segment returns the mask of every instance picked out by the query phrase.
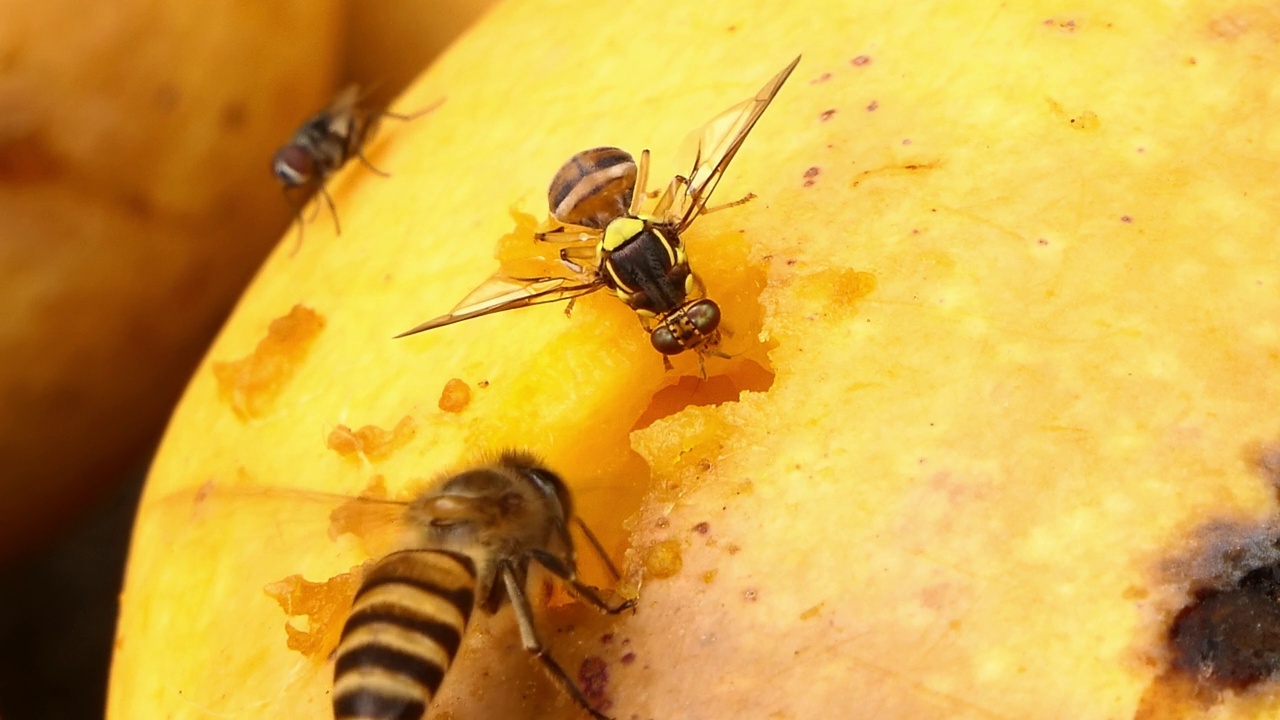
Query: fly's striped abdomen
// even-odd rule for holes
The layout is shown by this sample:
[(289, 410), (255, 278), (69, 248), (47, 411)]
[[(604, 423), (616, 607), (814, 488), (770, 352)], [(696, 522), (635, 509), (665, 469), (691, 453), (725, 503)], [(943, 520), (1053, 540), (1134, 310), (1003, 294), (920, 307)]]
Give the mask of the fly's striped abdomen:
[(632, 199), (638, 172), (634, 158), (628, 153), (615, 147), (598, 147), (575, 154), (558, 170), (549, 187), (548, 200), (552, 216), (562, 222), (602, 230), (613, 220), (626, 214)]
[(432, 550), (414, 550), (394, 553), (383, 558), (367, 573), (357, 593), (336, 653), (333, 699), (334, 715), (338, 720), (419, 720), (425, 713), (457, 651), (474, 603), (475, 567), (467, 556)]

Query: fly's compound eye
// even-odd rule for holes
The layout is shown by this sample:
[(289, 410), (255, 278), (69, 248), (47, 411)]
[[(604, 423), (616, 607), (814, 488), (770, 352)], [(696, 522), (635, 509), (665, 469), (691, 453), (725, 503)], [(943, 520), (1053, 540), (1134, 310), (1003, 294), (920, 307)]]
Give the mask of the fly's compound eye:
[(651, 335), (651, 341), (652, 345), (656, 350), (665, 355), (674, 355), (682, 352), (686, 349), (683, 344), (677, 336), (675, 331), (670, 324), (665, 323), (654, 329)]
[(273, 171), (277, 178), (287, 186), (294, 187), (305, 184), (313, 177), (315, 170), (315, 163), (313, 157), (304, 149), (295, 145), (289, 145), (279, 149), (274, 155), (272, 165)]
[(694, 303), (687, 308), (685, 315), (699, 335), (704, 336), (710, 335), (717, 329), (721, 319), (720, 309), (716, 303), (708, 299), (703, 299)]
[(651, 342), (654, 348), (664, 355), (674, 355), (698, 346), (717, 330), (721, 317), (719, 306), (711, 300), (703, 299), (679, 310), (666, 318), (651, 334)]

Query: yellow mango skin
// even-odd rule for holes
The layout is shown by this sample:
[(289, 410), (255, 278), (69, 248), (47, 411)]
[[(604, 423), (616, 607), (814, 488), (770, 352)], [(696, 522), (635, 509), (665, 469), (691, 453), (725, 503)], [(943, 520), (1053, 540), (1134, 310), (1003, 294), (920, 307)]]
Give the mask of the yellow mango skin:
[(291, 214), (270, 171), (271, 155), (309, 114), (327, 103), (335, 81), (344, 1), (286, 0), (271, 3), (143, 2), (82, 3), (75, 0), (0, 0), (0, 301), (6, 312), (0, 331), (0, 505), (0, 562), (35, 549), (149, 451), (190, 371)]
[[(188, 387), (153, 468), (140, 510), (122, 602), (108, 718), (324, 717), (331, 666), (285, 648), (284, 615), (262, 586), (296, 573), (322, 581), (367, 559), (359, 542), (326, 536), (329, 499), (303, 491), (355, 494), (380, 475), (394, 498), (492, 448), (515, 444), (539, 451), (574, 484), (582, 512), (616, 553), (628, 541), (627, 586), (640, 589), (637, 613), (606, 621), (571, 605), (545, 614), (547, 643), (573, 676), (585, 655), (606, 661), (609, 712), (617, 718), (999, 717), (1140, 718), (1166, 662), (1159, 639), (1186, 592), (1169, 563), (1199, 553), (1208, 522), (1260, 526), (1275, 515), (1275, 494), (1251, 460), (1280, 439), (1278, 203), (1275, 175), (1279, 19), (1265, 5), (1189, 3), (1171, 9), (1098, 2), (1052, 5), (654, 2), (639, 4), (501, 3), (399, 100), (401, 110), (449, 97), (436, 113), (386, 131), (369, 154), (390, 180), (352, 166), (331, 187), (346, 229), (338, 239), (316, 224), (297, 257), (285, 238)], [(686, 236), (691, 260), (725, 310), (734, 360), (708, 359), (708, 383), (758, 387), (716, 407), (679, 407), (691, 397), (665, 388), (697, 372), (691, 357), (666, 374), (629, 309), (602, 293), (578, 303), (568, 320), (557, 307), (521, 310), (393, 342), (390, 336), (445, 310), (494, 270), (493, 244), (514, 227), (508, 207), (542, 217), (546, 182), (569, 154), (601, 143), (654, 151), (653, 187), (685, 168), (675, 152), (685, 134), (754, 91), (798, 52), (805, 58), (731, 166), (716, 199), (758, 194), (756, 201), (700, 219)], [(435, 718), (581, 717), (521, 654), (507, 613), (477, 629), (444, 686)], [(210, 364), (243, 358), (298, 303), (315, 310), (325, 323), (260, 417), (242, 421), (220, 397)], [(324, 447), (335, 425), (390, 427), (412, 415), (415, 437), (383, 460), (364, 463)], [(1271, 717), (1275, 695), (1258, 692), (1222, 700), (1217, 716)], [(436, 408), (443, 386), (456, 377), (472, 387), (471, 404), (456, 414)], [(774, 379), (745, 381), (751, 361), (769, 366)]]

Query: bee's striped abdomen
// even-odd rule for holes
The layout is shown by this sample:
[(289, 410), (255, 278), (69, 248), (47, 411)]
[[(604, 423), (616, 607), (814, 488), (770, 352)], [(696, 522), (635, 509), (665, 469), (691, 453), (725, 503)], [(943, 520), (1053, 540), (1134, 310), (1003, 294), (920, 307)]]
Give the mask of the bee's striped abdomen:
[(339, 720), (419, 720), (425, 713), (457, 651), (474, 603), (475, 569), (469, 557), (430, 549), (392, 553), (374, 565), (365, 577), (357, 593), (336, 654), (333, 698), (334, 716)]

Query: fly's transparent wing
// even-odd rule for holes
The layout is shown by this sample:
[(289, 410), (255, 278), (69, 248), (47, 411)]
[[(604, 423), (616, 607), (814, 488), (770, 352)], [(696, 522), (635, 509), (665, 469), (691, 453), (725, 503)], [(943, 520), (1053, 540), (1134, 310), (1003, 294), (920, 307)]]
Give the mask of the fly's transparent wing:
[(656, 205), (655, 214), (666, 222), (677, 224), (677, 234), (684, 231), (704, 209), (724, 172), (754, 126), (801, 59), (799, 56), (770, 80), (754, 97), (736, 105), (718, 116), (702, 128), (693, 167), (688, 177), (674, 179)]
[(428, 321), (395, 337), (399, 338), (481, 316), (534, 305), (562, 301), (588, 294), (605, 286), (597, 279), (574, 281), (563, 277), (519, 278), (500, 274), (492, 277), (469, 294), (450, 313)]
[(328, 118), (329, 131), (334, 134), (343, 137), (347, 136), (362, 97), (359, 85), (351, 84), (343, 88), (334, 98), (325, 112)]

